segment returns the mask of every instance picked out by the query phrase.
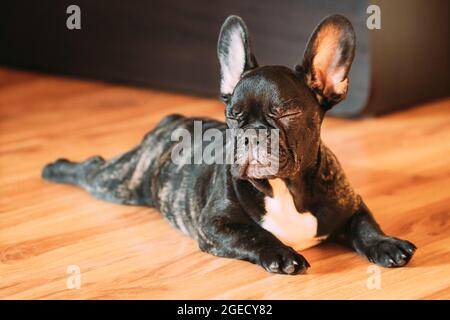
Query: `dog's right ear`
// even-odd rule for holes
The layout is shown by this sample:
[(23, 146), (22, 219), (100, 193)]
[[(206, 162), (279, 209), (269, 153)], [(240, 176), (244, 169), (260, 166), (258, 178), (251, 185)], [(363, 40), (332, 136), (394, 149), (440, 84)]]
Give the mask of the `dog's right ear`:
[(230, 98), (234, 90), (234, 89), (244, 72), (258, 66), (255, 58), (251, 51), (247, 28), (244, 22), (240, 17), (232, 15), (228, 17), (222, 25), (219, 37), (217, 50), (220, 66), (220, 90), (222, 100), (226, 103)]

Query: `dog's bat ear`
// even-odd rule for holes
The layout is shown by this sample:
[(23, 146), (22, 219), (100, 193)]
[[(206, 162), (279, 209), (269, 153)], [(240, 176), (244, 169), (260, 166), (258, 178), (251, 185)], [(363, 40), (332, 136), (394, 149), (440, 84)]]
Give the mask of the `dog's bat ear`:
[(355, 49), (355, 33), (349, 20), (341, 15), (333, 15), (326, 18), (316, 27), (309, 40), (304, 55), (303, 63), (302, 67), (307, 85), (314, 91), (321, 105), (327, 110), (340, 101), (345, 98), (348, 88), (348, 74), (354, 57)]
[(224, 101), (227, 102), (233, 92), (235, 87), (240, 79), (243, 72), (257, 67), (256, 59), (252, 53), (247, 28), (244, 22), (240, 17), (232, 15), (228, 17), (222, 25), (219, 37), (217, 50), (220, 67), (220, 86), (221, 96)]

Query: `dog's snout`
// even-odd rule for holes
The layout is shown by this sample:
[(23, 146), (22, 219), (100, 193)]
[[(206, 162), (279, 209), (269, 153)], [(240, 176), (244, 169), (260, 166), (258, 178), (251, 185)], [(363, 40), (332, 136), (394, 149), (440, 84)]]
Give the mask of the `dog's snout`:
[(251, 146), (249, 145), (258, 146), (261, 144), (265, 144), (269, 141), (270, 137), (270, 130), (266, 128), (262, 128), (258, 129), (251, 128), (251, 129), (244, 131), (244, 144), (247, 148)]

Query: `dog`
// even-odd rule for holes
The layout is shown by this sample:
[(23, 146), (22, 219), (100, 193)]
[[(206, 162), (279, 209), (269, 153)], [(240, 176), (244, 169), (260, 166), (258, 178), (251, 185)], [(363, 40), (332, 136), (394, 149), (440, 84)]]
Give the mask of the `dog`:
[[(381, 229), (363, 200), (350, 185), (336, 157), (322, 141), (320, 135), (322, 122), (327, 111), (346, 97), (348, 86), (348, 75), (355, 53), (355, 34), (351, 23), (342, 15), (333, 15), (323, 19), (310, 36), (302, 61), (293, 69), (282, 66), (259, 66), (252, 50), (247, 28), (243, 20), (237, 16), (229, 16), (221, 27), (218, 43), (218, 55), (220, 67), (220, 97), (224, 101), (226, 122), (173, 115), (167, 116), (133, 149), (109, 161), (97, 155), (79, 163), (61, 159), (44, 167), (42, 175), (46, 180), (80, 186), (97, 198), (121, 204), (146, 206), (157, 208), (170, 223), (195, 239), (201, 250), (216, 256), (245, 260), (259, 265), (269, 272), (292, 275), (304, 273), (310, 265), (298, 251), (326, 241), (334, 241), (346, 245), (375, 264), (385, 267), (401, 267), (409, 262), (417, 248), (411, 242), (386, 235)], [(211, 128), (224, 132), (228, 129), (251, 129), (278, 130), (278, 167), (276, 171), (264, 171), (266, 164), (249, 156), (239, 163), (229, 164), (176, 164), (170, 157), (180, 143), (171, 139), (173, 131), (181, 129), (193, 133), (195, 121), (203, 121), (203, 131)], [(252, 155), (259, 144), (244, 145), (244, 154)], [(203, 144), (194, 148), (206, 148)]]

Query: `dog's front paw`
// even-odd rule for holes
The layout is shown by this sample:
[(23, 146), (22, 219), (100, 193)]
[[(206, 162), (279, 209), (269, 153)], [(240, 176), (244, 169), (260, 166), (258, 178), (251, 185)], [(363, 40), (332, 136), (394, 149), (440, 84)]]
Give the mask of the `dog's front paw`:
[(410, 242), (405, 240), (401, 240), (393, 237), (387, 237), (379, 240), (369, 247), (367, 256), (370, 261), (384, 267), (390, 268), (397, 267), (401, 267), (405, 265), (409, 262), (413, 255), (416, 249), (416, 246)]
[(286, 246), (286, 247), (273, 248), (269, 248), (262, 250), (260, 255), (259, 262), (262, 267), (269, 272), (276, 273), (293, 275), (305, 272), (310, 265), (304, 257), (291, 248)]

